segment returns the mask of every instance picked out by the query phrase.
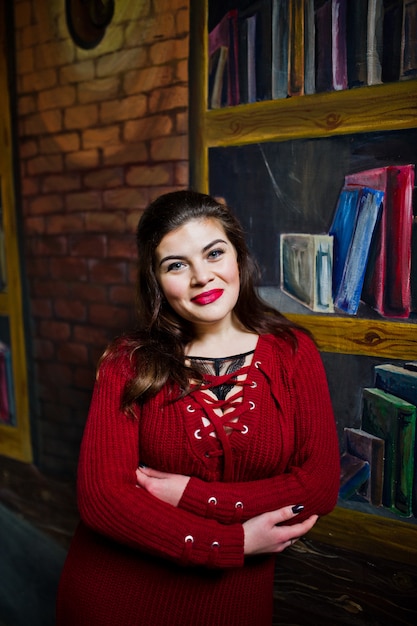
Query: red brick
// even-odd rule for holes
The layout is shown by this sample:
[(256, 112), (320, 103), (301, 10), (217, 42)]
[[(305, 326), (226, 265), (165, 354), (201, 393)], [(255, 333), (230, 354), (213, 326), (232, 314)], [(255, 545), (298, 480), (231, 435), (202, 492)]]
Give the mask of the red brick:
[(147, 111), (147, 97), (143, 95), (125, 97), (120, 100), (112, 100), (102, 103), (100, 107), (100, 120), (104, 123), (120, 121), (121, 120), (136, 119), (145, 115)]
[(78, 233), (83, 230), (84, 226), (84, 217), (80, 214), (75, 214), (67, 215), (64, 214), (60, 215), (53, 215), (48, 218), (46, 226), (46, 230), (48, 234), (59, 234)]
[(166, 163), (168, 164), (153, 165), (145, 165), (128, 168), (126, 175), (126, 181), (128, 185), (137, 186), (149, 186), (173, 184), (173, 163)]
[(89, 212), (85, 217), (85, 231), (92, 232), (124, 232), (126, 228), (124, 213), (122, 212), (108, 211), (110, 212), (101, 212), (93, 213)]
[(174, 86), (152, 91), (149, 98), (149, 111), (151, 114), (179, 108), (186, 108), (188, 104), (188, 87), (180, 85), (176, 85)]
[(71, 130), (88, 128), (96, 124), (98, 120), (98, 108), (96, 104), (88, 104), (71, 107), (65, 110), (64, 123), (65, 128)]
[(14, 25), (17, 30), (22, 28), (26, 26), (31, 23), (32, 19), (31, 2), (23, 2), (15, 3), (14, 10)]
[(42, 195), (28, 202), (28, 207), (31, 215), (45, 215), (53, 213), (57, 213), (63, 210), (63, 198), (61, 195), (53, 194), (47, 195)]
[(29, 73), (22, 76), (22, 90), (24, 93), (37, 92), (41, 91), (43, 89), (49, 89), (57, 84), (57, 73), (55, 67), (50, 69), (40, 70)]
[(132, 311), (135, 303), (135, 294), (134, 285), (129, 285), (127, 286), (115, 286), (110, 288), (110, 301), (115, 304), (120, 305), (131, 307)]
[(132, 163), (146, 162), (149, 158), (147, 146), (145, 142), (139, 142), (137, 143), (132, 143), (116, 146), (103, 147), (103, 163), (105, 166), (112, 165), (122, 165)]
[(21, 178), (21, 192), (23, 196), (30, 196), (39, 193), (39, 180), (31, 178)]
[(87, 258), (100, 258), (105, 257), (107, 252), (106, 239), (105, 235), (91, 235), (80, 234), (71, 236), (70, 251), (71, 256), (79, 256)]
[(136, 257), (136, 245), (134, 237), (130, 234), (128, 235), (120, 236), (108, 235), (108, 258), (114, 258), (131, 259)]
[(119, 262), (112, 260), (92, 260), (89, 262), (90, 272), (90, 280), (96, 283), (103, 284), (126, 283), (126, 262)]
[(188, 7), (178, 10), (175, 16), (176, 24), (176, 31), (177, 35), (188, 35), (189, 29), (189, 11)]
[(33, 113), (37, 110), (37, 106), (36, 101), (34, 96), (27, 96), (25, 97), (20, 97), (18, 100), (18, 112), (19, 116), (24, 116)]
[(76, 97), (76, 92), (74, 87), (70, 85), (59, 86), (52, 89), (40, 91), (38, 95), (38, 106), (40, 111), (58, 108), (68, 107), (74, 104)]
[(33, 251), (34, 255), (38, 256), (47, 257), (62, 257), (68, 254), (68, 245), (66, 237), (52, 236), (44, 236), (35, 239), (33, 243)]
[(150, 92), (154, 89), (164, 87), (172, 83), (174, 74), (172, 65), (160, 65), (158, 66), (153, 66), (140, 68), (136, 67), (132, 70), (126, 73), (124, 78), (123, 89), (125, 93), (129, 95), (134, 94), (144, 94)]
[(59, 79), (61, 84), (72, 83), (77, 83), (82, 82), (89, 81), (94, 79), (94, 62), (90, 59), (62, 67), (59, 70)]
[(81, 150), (77, 152), (72, 152), (65, 156), (65, 166), (66, 170), (76, 170), (89, 169), (93, 168), (98, 167), (99, 163), (99, 153), (97, 149), (90, 150)]
[[(41, 364), (38, 368), (39, 376), (39, 380), (43, 383), (47, 385), (47, 391), (51, 390), (55, 388), (57, 392), (57, 397), (59, 398), (62, 385), (67, 386), (71, 380), (72, 371), (69, 366), (54, 362), (55, 363), (49, 363), (48, 362)], [(52, 400), (48, 392), (46, 396), (48, 400)]]
[(94, 102), (100, 102), (104, 100), (111, 100), (117, 97), (117, 96), (120, 91), (120, 79), (116, 76), (112, 76), (107, 78), (97, 79), (97, 78), (92, 81), (82, 82), (78, 87), (78, 100), (80, 104), (84, 104)]
[(61, 322), (50, 320), (40, 320), (38, 325), (39, 331), (40, 336), (51, 340), (52, 341), (65, 341), (69, 339), (71, 333), (70, 330), (71, 328), (69, 324), (65, 322)]
[(80, 144), (80, 139), (78, 134), (74, 132), (68, 132), (45, 137), (41, 137), (39, 141), (40, 151), (43, 154), (65, 153), (79, 150)]
[[(114, 23), (127, 23), (127, 27), (132, 26), (132, 25), (138, 29), (142, 36), (142, 40), (143, 42), (143, 37), (148, 27), (148, 20), (144, 19), (151, 15), (151, 10), (153, 10), (153, 2), (150, 0), (142, 0), (139, 2), (134, 2), (126, 3), (122, 2), (118, 3), (113, 20)], [(141, 20), (138, 23), (137, 20)]]
[(61, 192), (72, 191), (80, 189), (80, 175), (73, 173), (69, 173), (61, 176), (49, 176), (45, 177), (43, 181), (42, 188), (43, 193), (59, 191)]
[(20, 159), (24, 159), (32, 157), (38, 154), (38, 142), (33, 140), (24, 141), (20, 142), (18, 151)]
[(37, 114), (32, 115), (23, 120), (24, 136), (39, 135), (44, 135), (47, 133), (55, 133), (62, 130), (62, 114), (60, 110), (52, 110), (45, 112), (41, 115)]
[(73, 364), (80, 365), (84, 364), (88, 362), (88, 354), (87, 347), (79, 343), (66, 342), (57, 345), (57, 356), (59, 361), (63, 363)]
[(29, 49), (19, 50), (16, 51), (16, 67), (18, 75), (26, 74), (30, 72), (33, 72), (35, 63), (33, 48)]
[(85, 175), (83, 179), (84, 185), (89, 188), (95, 188), (100, 189), (118, 187), (122, 185), (124, 181), (124, 169), (121, 167), (115, 167), (113, 168), (102, 168)]
[(84, 212), (94, 210), (98, 210), (102, 208), (102, 201), (100, 192), (92, 191), (82, 191), (82, 192), (67, 194), (65, 198), (65, 203), (67, 211), (74, 212)]
[(74, 325), (73, 330), (73, 334), (74, 340), (83, 343), (87, 345), (104, 346), (108, 343), (108, 331), (101, 328), (97, 327), (97, 325)]
[(84, 130), (82, 134), (82, 144), (85, 149), (92, 148), (100, 148), (106, 144), (118, 144), (120, 137), (120, 130), (119, 126), (114, 125), (100, 128)]
[(39, 69), (62, 66), (73, 62), (75, 52), (73, 46), (67, 45), (67, 42), (59, 42), (53, 41), (51, 42), (45, 43), (35, 48), (35, 60), (36, 68)]
[(175, 170), (174, 179), (174, 183), (185, 187), (189, 186), (189, 165), (188, 161), (179, 162), (175, 163)]
[(33, 341), (34, 355), (35, 359), (42, 361), (51, 361), (55, 356), (55, 347), (54, 343), (49, 340), (45, 339), (36, 339)]
[(133, 67), (142, 67), (147, 59), (147, 52), (144, 47), (140, 48), (125, 49), (106, 55), (101, 56), (96, 63), (96, 73), (97, 77), (114, 76), (121, 72), (124, 72)]
[(105, 328), (122, 331), (129, 327), (131, 319), (127, 310), (117, 306), (105, 305), (96, 304), (98, 305), (91, 305), (89, 318), (91, 323), (96, 324)]
[(128, 232), (132, 233), (136, 233), (138, 222), (143, 212), (143, 210), (135, 210), (129, 212), (126, 219), (126, 223)]
[(175, 130), (176, 134), (182, 135), (186, 135), (188, 132), (188, 115), (187, 111), (180, 111), (175, 114)]
[(151, 65), (159, 65), (163, 63), (170, 63), (175, 60), (184, 59), (188, 58), (188, 37), (184, 37), (179, 39), (173, 39), (156, 43), (151, 46), (149, 54), (150, 54), (150, 61)]
[(36, 279), (49, 278), (49, 259), (45, 258), (34, 258), (32, 257), (26, 265), (25, 269), (28, 277), (35, 277)]
[(64, 281), (68, 280), (81, 281), (86, 281), (89, 279), (87, 262), (83, 259), (67, 258), (61, 259), (54, 259), (54, 261), (51, 265), (51, 277)]
[(171, 134), (173, 127), (173, 122), (170, 116), (166, 115), (156, 115), (139, 120), (126, 122), (124, 125), (123, 137), (128, 142), (134, 142), (143, 141), (157, 137), (164, 137)]
[(58, 173), (63, 171), (63, 158), (61, 154), (51, 155), (39, 156), (32, 159), (28, 160), (27, 165), (27, 170), (29, 175), (33, 175), (54, 173)]
[(45, 217), (26, 217), (24, 227), (26, 236), (37, 234), (45, 234)]
[(187, 159), (188, 153), (188, 138), (185, 136), (173, 136), (160, 139), (156, 139), (151, 142), (151, 159), (154, 161), (171, 161)]
[(95, 370), (91, 367), (77, 367), (74, 373), (73, 380), (75, 386), (80, 389), (92, 390), (95, 380)]
[(70, 286), (66, 283), (61, 280), (51, 280), (49, 273), (47, 279), (41, 277), (36, 277), (31, 281), (30, 285), (30, 289), (33, 297), (46, 297), (55, 298), (59, 296), (67, 296), (70, 292)]
[(104, 207), (111, 209), (122, 209), (143, 208), (147, 201), (148, 195), (146, 190), (129, 188), (109, 190), (104, 192)]
[(54, 308), (56, 316), (59, 319), (70, 321), (82, 322), (86, 320), (87, 311), (86, 308), (86, 304), (78, 300), (74, 300), (73, 298), (57, 298), (54, 303)]
[(71, 290), (71, 297), (79, 300), (83, 302), (105, 302), (107, 297), (107, 287), (99, 285), (95, 285), (91, 283), (83, 283), (79, 282), (73, 284)]
[(52, 316), (52, 307), (51, 300), (46, 298), (32, 298), (31, 303), (31, 312), (34, 317), (49, 318)]

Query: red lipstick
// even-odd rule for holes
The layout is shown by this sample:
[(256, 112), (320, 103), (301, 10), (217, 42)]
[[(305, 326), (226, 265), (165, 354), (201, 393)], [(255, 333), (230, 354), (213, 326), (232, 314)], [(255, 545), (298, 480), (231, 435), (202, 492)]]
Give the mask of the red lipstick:
[(224, 290), (220, 289), (214, 289), (209, 291), (208, 291), (198, 295), (193, 298), (192, 297), (192, 301), (200, 305), (206, 305), (211, 303), (219, 299), (222, 295)]

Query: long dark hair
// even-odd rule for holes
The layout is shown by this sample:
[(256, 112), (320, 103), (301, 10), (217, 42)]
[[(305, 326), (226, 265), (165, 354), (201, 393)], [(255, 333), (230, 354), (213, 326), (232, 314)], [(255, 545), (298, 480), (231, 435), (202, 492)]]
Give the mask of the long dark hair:
[(249, 252), (242, 227), (230, 208), (211, 196), (190, 190), (184, 190), (164, 194), (153, 201), (144, 212), (139, 222), (137, 230), (138, 264), (136, 303), (138, 326), (136, 333), (125, 338), (118, 343), (119, 348), (128, 349), (138, 374), (126, 387), (123, 402), (124, 407), (128, 408), (136, 401), (142, 402), (156, 394), (164, 384), (170, 381), (179, 385), (183, 393), (188, 393), (190, 379), (201, 381), (202, 375), (192, 367), (185, 365), (184, 348), (194, 336), (191, 324), (176, 314), (164, 298), (156, 277), (155, 266), (155, 252), (165, 235), (194, 219), (214, 219), (219, 222), (236, 251), (240, 275), (240, 291), (234, 311), (237, 318), (246, 329), (258, 334), (270, 333), (282, 336), (296, 348), (296, 339), (293, 331), (294, 325), (276, 310), (264, 302), (258, 295), (255, 286), (260, 276), (257, 264)]

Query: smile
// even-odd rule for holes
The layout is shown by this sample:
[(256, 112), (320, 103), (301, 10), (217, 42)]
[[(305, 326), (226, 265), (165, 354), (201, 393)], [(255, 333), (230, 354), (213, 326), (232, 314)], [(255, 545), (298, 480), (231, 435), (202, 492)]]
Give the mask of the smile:
[(222, 296), (224, 290), (220, 289), (215, 289), (203, 293), (196, 296), (192, 298), (192, 302), (202, 305), (210, 304), (218, 299)]

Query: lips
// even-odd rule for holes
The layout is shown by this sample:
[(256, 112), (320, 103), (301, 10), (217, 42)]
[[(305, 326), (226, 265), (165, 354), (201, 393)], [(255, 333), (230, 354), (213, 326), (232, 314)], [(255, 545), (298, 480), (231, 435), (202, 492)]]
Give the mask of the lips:
[(215, 301), (221, 297), (223, 293), (224, 289), (215, 289), (203, 293), (196, 296), (191, 301), (200, 305), (206, 305), (211, 303)]

